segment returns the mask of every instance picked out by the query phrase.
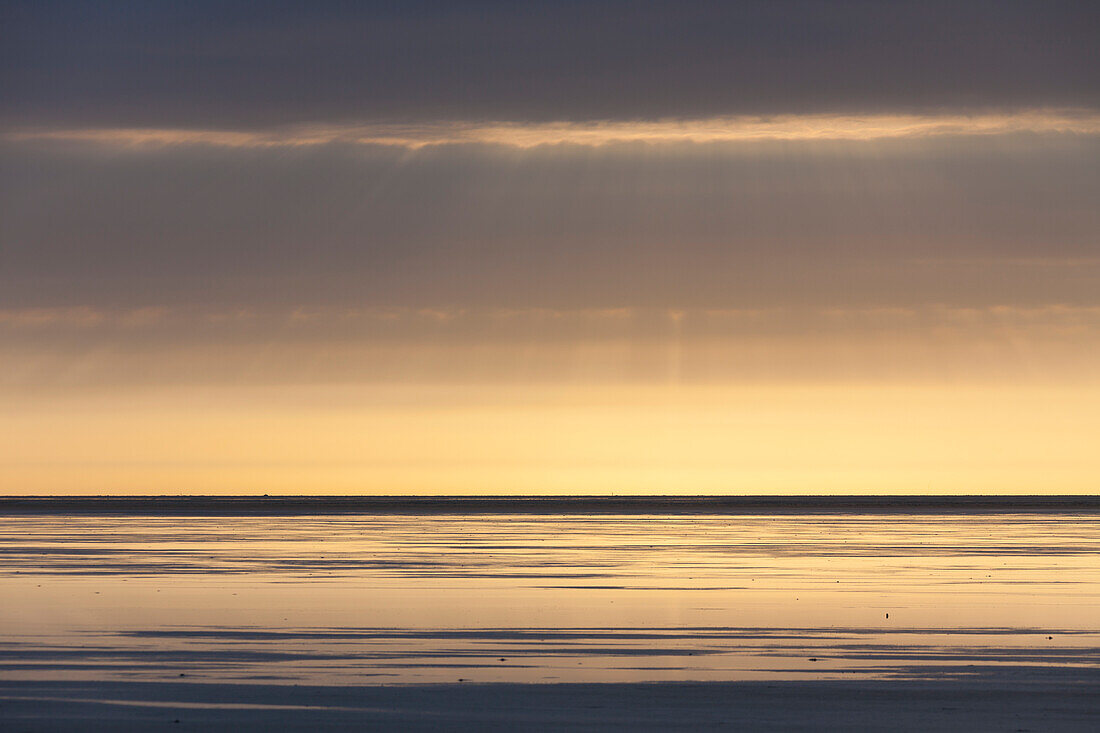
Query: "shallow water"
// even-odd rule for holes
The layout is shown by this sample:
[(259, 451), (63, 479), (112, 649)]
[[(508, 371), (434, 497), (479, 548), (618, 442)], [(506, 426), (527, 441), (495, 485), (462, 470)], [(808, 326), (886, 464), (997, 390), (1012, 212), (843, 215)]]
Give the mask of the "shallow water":
[(586, 516), (529, 514), (174, 517), (33, 515), (0, 517), (0, 679), (25, 680), (244, 682), (343, 685), (458, 682), (604, 682), (868, 679), (943, 679), (996, 669), (1023, 674), (1096, 670), (1100, 664), (1100, 516), (1085, 514), (847, 514)]

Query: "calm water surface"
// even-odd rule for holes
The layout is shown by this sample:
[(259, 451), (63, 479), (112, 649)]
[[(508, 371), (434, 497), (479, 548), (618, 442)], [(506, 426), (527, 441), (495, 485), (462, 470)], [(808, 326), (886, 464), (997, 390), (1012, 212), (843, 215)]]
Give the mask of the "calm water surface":
[(1017, 670), (1100, 667), (1100, 516), (1063, 514), (947, 515), (598, 516), (389, 514), (368, 516), (192, 517), (27, 515), (0, 517), (0, 678), (6, 679), (262, 681), (274, 683), (361, 684), (474, 681), (557, 682), (944, 677), (997, 668)]

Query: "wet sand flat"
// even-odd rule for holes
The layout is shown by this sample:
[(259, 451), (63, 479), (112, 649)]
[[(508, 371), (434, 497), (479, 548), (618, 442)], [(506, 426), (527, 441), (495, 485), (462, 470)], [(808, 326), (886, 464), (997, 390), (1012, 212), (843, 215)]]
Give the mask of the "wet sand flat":
[(237, 512), (73, 511), (11, 509), (0, 516), (3, 604), (0, 615), (0, 720), (15, 730), (123, 730), (170, 723), (212, 729), (343, 729), (563, 729), (712, 727), (823, 730), (1096, 730), (1100, 714), (1100, 514), (1075, 505), (1058, 511), (1021, 504), (1011, 512), (940, 506), (932, 510), (851, 511), (850, 507), (712, 512), (600, 512), (414, 510), (364, 512)]

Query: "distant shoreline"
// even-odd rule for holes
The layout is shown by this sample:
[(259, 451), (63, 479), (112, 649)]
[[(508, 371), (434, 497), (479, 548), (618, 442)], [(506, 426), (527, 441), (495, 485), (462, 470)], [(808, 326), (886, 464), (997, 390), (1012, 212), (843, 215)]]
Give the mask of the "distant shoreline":
[(57, 496), (0, 496), (0, 514), (127, 514), (216, 516), (229, 515), (452, 514), (795, 514), (869, 513), (873, 514), (1010, 513), (1100, 513), (1100, 495), (1018, 496), (967, 495), (939, 496), (585, 496), (569, 497), (547, 496), (253, 496)]

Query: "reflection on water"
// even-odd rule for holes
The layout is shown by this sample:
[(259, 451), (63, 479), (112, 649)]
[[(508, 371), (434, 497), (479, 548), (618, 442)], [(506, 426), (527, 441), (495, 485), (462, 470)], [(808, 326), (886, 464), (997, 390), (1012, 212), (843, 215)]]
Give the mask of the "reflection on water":
[(1093, 515), (885, 515), (654, 516), (436, 515), (397, 514), (367, 516), (223, 517), (73, 516), (43, 515), (0, 518), (1, 585), (0, 677), (7, 679), (154, 680), (177, 679), (343, 684), (491, 681), (529, 682), (796, 679), (965, 675), (995, 667), (1021, 671), (1057, 668), (1095, 669), (1100, 663), (1100, 517)]

